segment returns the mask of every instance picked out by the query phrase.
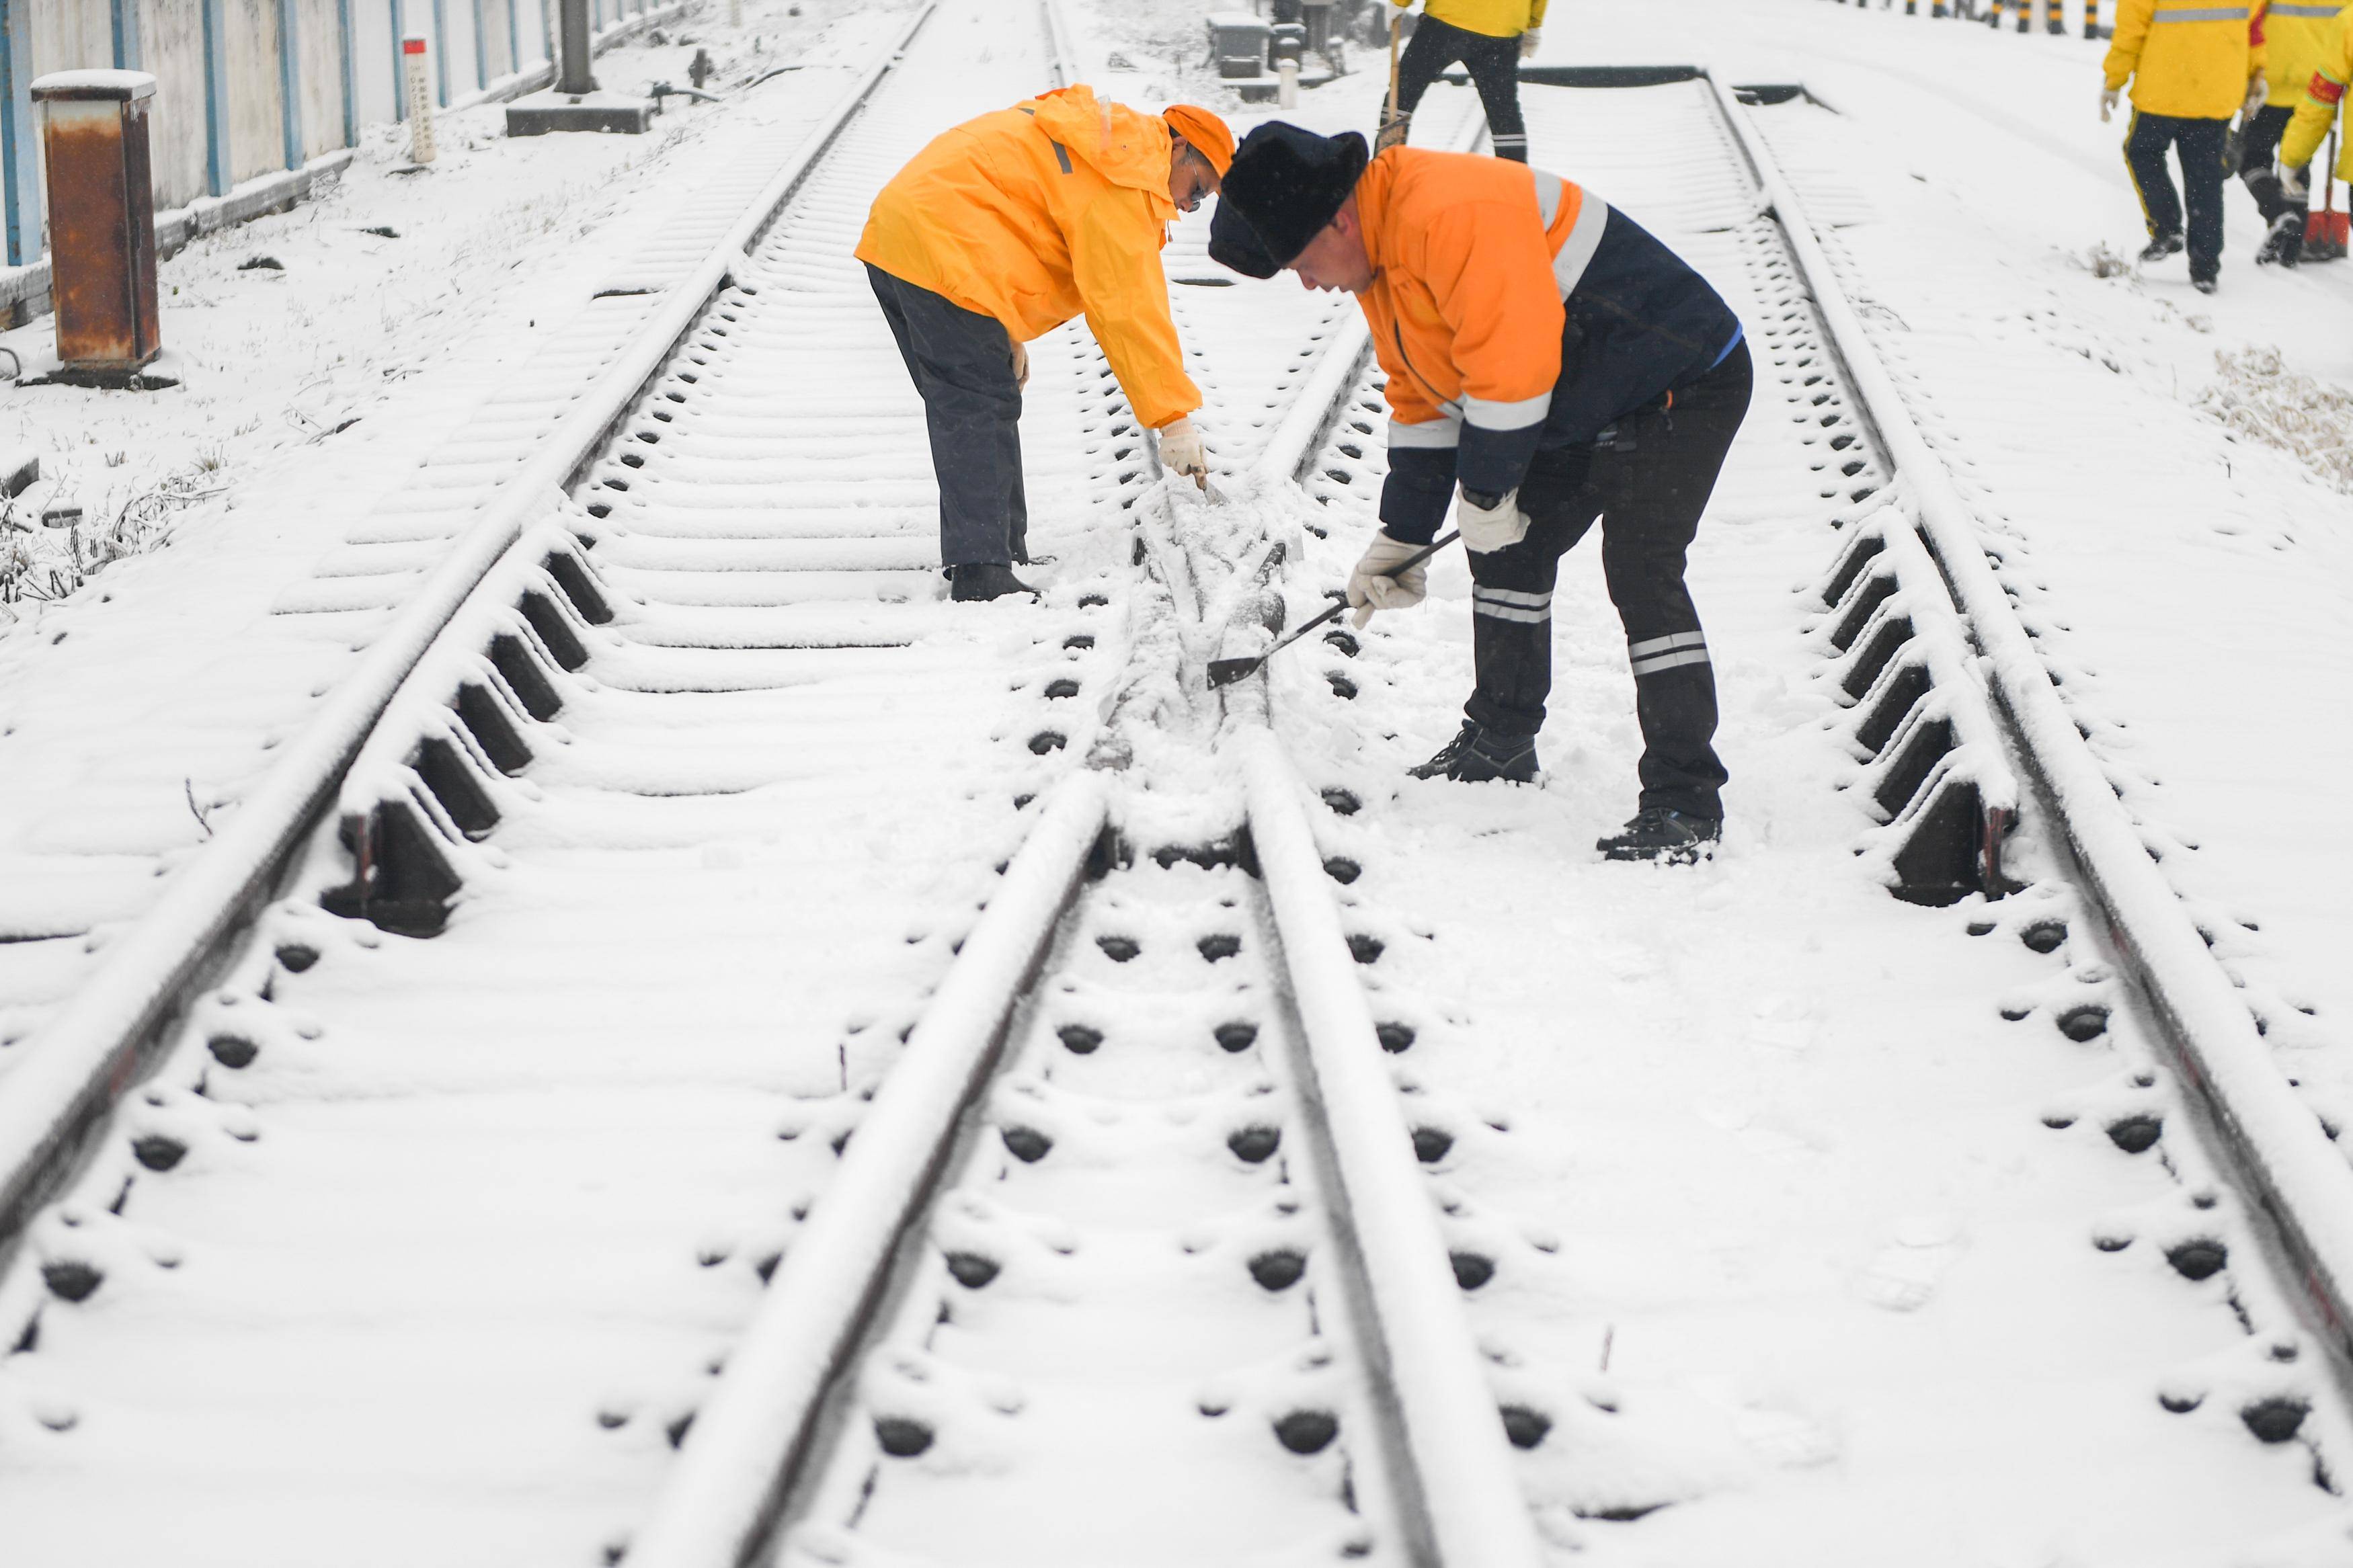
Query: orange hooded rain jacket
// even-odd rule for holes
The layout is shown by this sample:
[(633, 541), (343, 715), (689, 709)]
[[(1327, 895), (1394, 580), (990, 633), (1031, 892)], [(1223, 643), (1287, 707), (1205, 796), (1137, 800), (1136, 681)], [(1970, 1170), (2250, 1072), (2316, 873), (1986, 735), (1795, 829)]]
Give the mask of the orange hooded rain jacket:
[(939, 135), (878, 196), (855, 253), (860, 260), (999, 321), (1017, 342), (1029, 341), (1082, 312), (1140, 421), (1159, 429), (1201, 406), (1201, 395), (1185, 372), (1159, 255), (1177, 210), (1168, 193), (1171, 134), (1165, 120), (1098, 98), (1088, 86), (1073, 86), (976, 119)]

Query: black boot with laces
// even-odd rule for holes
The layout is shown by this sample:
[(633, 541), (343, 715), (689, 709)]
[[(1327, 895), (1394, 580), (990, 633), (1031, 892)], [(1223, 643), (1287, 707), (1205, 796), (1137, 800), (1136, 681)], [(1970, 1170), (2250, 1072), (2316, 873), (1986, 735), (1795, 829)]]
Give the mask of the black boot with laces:
[(1659, 860), (1672, 864), (1689, 864), (1711, 856), (1721, 837), (1722, 819), (1691, 815), (1663, 807), (1645, 806), (1618, 834), (1597, 840), (1597, 847), (1610, 860)]
[(1466, 721), (1455, 738), (1428, 762), (1409, 770), (1410, 776), (1426, 779), (1442, 777), (1460, 782), (1482, 782), (1499, 779), (1514, 783), (1533, 783), (1539, 770), (1533, 736), (1507, 735), (1490, 731), (1474, 721)]
[(2186, 247), (2183, 234), (2175, 232), (2155, 235), (2138, 255), (2138, 260), (2144, 264), (2157, 263), (2181, 252)]

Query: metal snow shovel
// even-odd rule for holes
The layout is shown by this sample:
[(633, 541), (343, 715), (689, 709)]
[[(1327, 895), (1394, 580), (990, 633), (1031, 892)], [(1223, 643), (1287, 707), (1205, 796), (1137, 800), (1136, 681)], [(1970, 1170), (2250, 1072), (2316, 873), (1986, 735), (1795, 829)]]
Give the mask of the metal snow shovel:
[[(1211, 661), (1208, 668), (1208, 683), (1213, 689), (1230, 685), (1252, 675), (1275, 655), (1317, 628), (1334, 620), (1352, 607), (1343, 600), (1304, 624), (1258, 656)], [(1451, 531), (1398, 563), (1384, 575), (1393, 576), (1424, 562), (1460, 536)]]

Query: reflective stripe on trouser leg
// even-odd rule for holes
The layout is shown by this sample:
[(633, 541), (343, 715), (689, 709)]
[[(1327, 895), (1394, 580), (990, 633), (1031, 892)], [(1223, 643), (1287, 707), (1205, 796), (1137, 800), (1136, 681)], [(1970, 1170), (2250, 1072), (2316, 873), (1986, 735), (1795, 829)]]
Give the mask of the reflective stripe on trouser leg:
[(1551, 681), (1552, 589), (1556, 556), (1545, 542), (1531, 538), (1505, 550), (1471, 555), (1473, 578), (1472, 626), (1476, 688), (1465, 709), (1466, 716), (1497, 733), (1531, 736), (1542, 729)]
[(1631, 671), (1637, 678), (1686, 666), (1709, 663), (1704, 632), (1694, 630), (1629, 641), (1629, 654)]

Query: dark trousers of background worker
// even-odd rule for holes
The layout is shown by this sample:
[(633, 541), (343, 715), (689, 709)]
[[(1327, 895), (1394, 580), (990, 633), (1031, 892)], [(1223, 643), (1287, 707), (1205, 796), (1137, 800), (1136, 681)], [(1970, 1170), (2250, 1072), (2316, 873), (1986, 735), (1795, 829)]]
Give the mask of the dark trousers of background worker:
[[(2222, 196), (2226, 178), (2225, 144), (2230, 121), (2156, 115), (2135, 110), (2125, 145), (2126, 161), (2143, 205), (2150, 237), (2184, 234), (2183, 207), (2187, 205), (2186, 239), (2191, 279), (2211, 279), (2219, 275), (2223, 230)], [(2182, 190), (2178, 195), (2165, 160), (2168, 147), (2177, 149), (2182, 174)]]
[(2283, 106), (2264, 105), (2242, 129), (2238, 174), (2255, 199), (2268, 231), (2276, 226), (2281, 217), (2294, 214), (2298, 222), (2283, 231), (2275, 244), (2267, 232), (2264, 253), (2287, 265), (2294, 265), (2300, 254), (2308, 211), (2308, 195), (2301, 201), (2290, 201), (2274, 170), (2278, 146), (2296, 110), (2294, 104)]
[(1551, 605), (1559, 559), (1600, 519), (1603, 574), (1627, 637), (1644, 751), (1640, 763), (1641, 804), (1721, 820), (1720, 790), (1727, 775), (1712, 745), (1718, 714), (1713, 671), (1697, 613), (1684, 580), (1686, 552), (1752, 395), (1753, 369), (1745, 342), (1714, 368), (1672, 397), (1617, 422), (1613, 442), (1595, 447), (1539, 450), (1518, 495), (1531, 525), (1524, 541), (1501, 551), (1471, 554), (1476, 692), (1464, 710), (1468, 717), (1499, 734), (1534, 735), (1544, 722), (1551, 679)]
[(1027, 511), (1018, 431), (1022, 398), (1013, 370), (1011, 339), (1001, 323), (868, 264), (869, 279), (924, 405), (934, 473), (940, 493), (941, 552), (945, 566), (1026, 562)]
[(1440, 73), (1458, 62), (1465, 68), (1480, 95), (1488, 122), (1494, 157), (1527, 163), (1527, 137), (1517, 92), (1518, 37), (1497, 37), (1463, 29), (1424, 16), (1403, 52), (1398, 69), (1398, 112), (1409, 116)]

